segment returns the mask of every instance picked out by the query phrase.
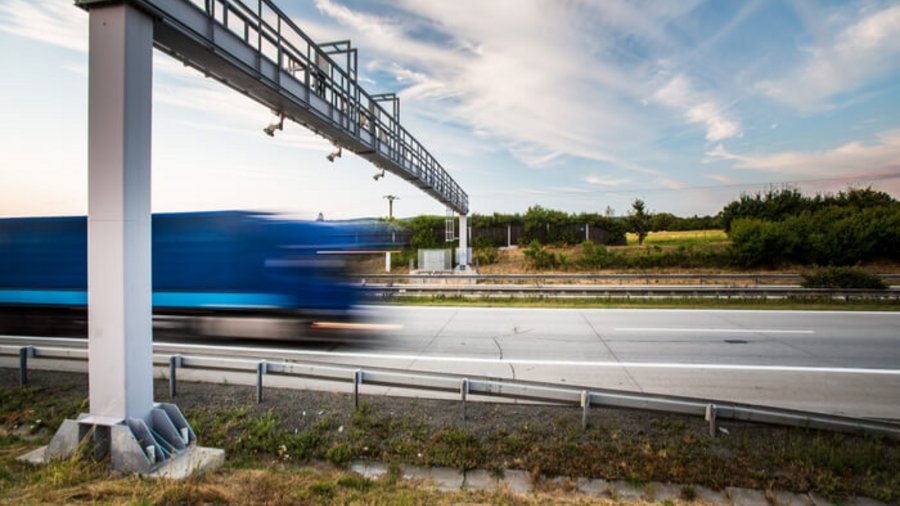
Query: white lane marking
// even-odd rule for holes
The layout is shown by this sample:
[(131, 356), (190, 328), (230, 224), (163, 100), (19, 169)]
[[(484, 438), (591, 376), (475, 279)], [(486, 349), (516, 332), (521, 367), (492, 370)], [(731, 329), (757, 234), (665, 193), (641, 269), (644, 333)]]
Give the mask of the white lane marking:
[(425, 356), (408, 354), (389, 354), (346, 352), (321, 352), (317, 351), (215, 346), (166, 343), (155, 343), (156, 346), (173, 345), (179, 349), (202, 349), (206, 351), (225, 351), (243, 354), (261, 355), (272, 354), (283, 359), (288, 359), (290, 355), (299, 356), (315, 356), (327, 358), (346, 358), (432, 362), (463, 363), (503, 365), (513, 364), (520, 365), (571, 366), (580, 367), (684, 369), (792, 372), (837, 373), (887, 375), (900, 376), (900, 369), (856, 368), (805, 366), (797, 366), (729, 364), (642, 362), (590, 361), (515, 359), (497, 359), (493, 358)]
[(718, 313), (771, 314), (836, 315), (875, 315), (900, 317), (900, 311), (852, 311), (830, 310), (790, 310), (768, 309), (667, 309), (663, 308), (655, 309), (627, 308), (558, 308), (536, 307), (492, 307), (470, 306), (420, 306), (386, 305), (382, 306), (372, 305), (363, 305), (358, 308), (380, 311), (420, 311), (424, 310), (435, 311), (460, 310), (479, 312), (484, 311), (496, 312), (501, 311), (525, 311), (532, 312), (536, 311), (567, 312), (579, 311), (613, 313), (613, 312), (630, 313)]
[(758, 333), (781, 334), (814, 334), (815, 330), (791, 330), (769, 329), (747, 329), (741, 328), (721, 329), (699, 328), (661, 328), (639, 327), (622, 327), (613, 329), (614, 331), (633, 332), (676, 332), (707, 333)]

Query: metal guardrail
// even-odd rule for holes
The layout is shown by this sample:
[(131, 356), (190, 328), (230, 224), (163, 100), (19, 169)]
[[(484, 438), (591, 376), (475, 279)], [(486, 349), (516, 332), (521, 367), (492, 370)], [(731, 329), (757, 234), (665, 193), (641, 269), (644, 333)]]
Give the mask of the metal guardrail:
[(709, 298), (828, 298), (847, 299), (892, 299), (900, 297), (900, 286), (883, 290), (806, 288), (788, 285), (760, 285), (750, 286), (728, 285), (537, 285), (515, 284), (497, 285), (451, 284), (432, 285), (409, 283), (387, 284), (375, 284), (365, 283), (360, 287), (374, 297), (387, 298), (398, 296), (444, 296), (467, 297), (579, 297), (612, 298), (637, 297), (686, 297)]
[[(575, 405), (582, 409), (582, 427), (587, 429), (589, 408), (620, 408), (704, 417), (707, 423), (710, 436), (716, 436), (718, 420), (729, 420), (780, 425), (858, 434), (874, 435), (900, 439), (900, 424), (890, 422), (703, 399), (530, 382), (525, 381), (379, 368), (364, 368), (347, 365), (262, 360), (174, 354), (154, 354), (154, 365), (169, 366), (170, 396), (177, 396), (177, 370), (182, 369), (232, 371), (256, 374), (256, 398), (258, 403), (263, 401), (265, 375), (279, 375), (353, 384), (353, 407), (358, 408), (361, 385), (373, 385), (418, 390), (458, 393), (464, 419), (466, 403), (471, 395)], [(0, 345), (0, 355), (19, 356), (21, 385), (28, 383), (28, 358), (75, 360), (87, 360), (87, 349), (23, 345)]]
[[(740, 280), (763, 281), (802, 281), (802, 275), (798, 273), (772, 274), (739, 273), (731, 274), (708, 273), (688, 274), (661, 274), (657, 273), (619, 274), (486, 274), (470, 275), (447, 273), (429, 273), (427, 274), (369, 274), (362, 276), (363, 281), (370, 279), (382, 280), (387, 279), (414, 280), (449, 279), (468, 281), (515, 281), (524, 280), (528, 281), (555, 280), (627, 281), (636, 280), (688, 280), (709, 281)], [(886, 282), (900, 281), (900, 273), (878, 274)]]

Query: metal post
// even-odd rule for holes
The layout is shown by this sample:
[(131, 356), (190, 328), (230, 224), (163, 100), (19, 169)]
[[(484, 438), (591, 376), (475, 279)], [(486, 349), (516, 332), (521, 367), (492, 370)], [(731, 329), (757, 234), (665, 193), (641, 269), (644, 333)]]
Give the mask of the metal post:
[(170, 398), (174, 398), (177, 394), (177, 368), (181, 366), (181, 355), (174, 355), (169, 357), (169, 392)]
[(588, 426), (588, 415), (590, 407), (590, 393), (586, 390), (581, 392), (580, 402), (582, 409), (582, 431), (586, 430)]
[(28, 381), (28, 358), (34, 356), (34, 350), (33, 346), (27, 346), (19, 348), (20, 381), (20, 385), (23, 386), (27, 385)]
[(717, 406), (714, 404), (709, 404), (706, 408), (705, 415), (705, 419), (708, 423), (709, 429), (709, 433), (710, 437), (715, 437), (717, 429)]
[(359, 405), (359, 396), (360, 384), (362, 383), (363, 375), (362, 370), (358, 369), (354, 371), (354, 384), (353, 389), (354, 409), (358, 411)]
[(467, 378), (463, 378), (460, 383), (460, 394), (462, 405), (462, 420), (465, 422), (467, 418), (466, 411), (466, 404), (469, 391), (469, 381)]
[(391, 271), (391, 258), (392, 254), (390, 251), (386, 251), (385, 254), (385, 272), (390, 273)]
[(467, 215), (463, 214), (459, 214), (459, 225), (460, 235), (459, 239), (458, 266), (459, 270), (466, 271), (468, 270), (468, 238)]
[(89, 12), (88, 211), (88, 272), (89, 394), (91, 415), (117, 418), (148, 418), (153, 406), (151, 284), (151, 123), (153, 18), (126, 2), (93, 5)]
[(508, 224), (507, 229), (507, 247), (511, 247), (511, 224)]
[(266, 361), (260, 361), (257, 365), (256, 399), (257, 404), (261, 403), (263, 399), (263, 376), (267, 373)]
[(590, 232), (589, 225), (587, 222), (585, 225), (585, 241), (589, 241), (590, 239)]

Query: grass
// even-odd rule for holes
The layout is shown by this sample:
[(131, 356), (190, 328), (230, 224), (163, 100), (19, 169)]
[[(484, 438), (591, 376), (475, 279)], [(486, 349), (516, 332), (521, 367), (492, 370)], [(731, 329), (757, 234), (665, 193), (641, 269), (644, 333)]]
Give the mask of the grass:
[[(688, 231), (668, 231), (650, 232), (645, 239), (644, 246), (657, 246), (665, 248), (692, 247), (704, 247), (725, 246), (730, 242), (724, 230), (692, 230)], [(638, 238), (636, 234), (629, 232), (626, 236), (628, 246), (638, 246)]]
[[(595, 477), (644, 484), (654, 481), (699, 485), (720, 489), (727, 486), (817, 492), (836, 501), (858, 493), (890, 503), (900, 498), (900, 444), (894, 441), (805, 430), (728, 423), (732, 435), (710, 439), (701, 419), (605, 410), (602, 416), (593, 416), (588, 432), (580, 430), (580, 409), (474, 404), (469, 407), (469, 421), (436, 422), (433, 413), (457, 411), (459, 405), (451, 401), (387, 399), (340, 412), (319, 413), (331, 421), (298, 420), (295, 403), (309, 403), (302, 409), (319, 410), (323, 400), (311, 400), (308, 393), (289, 393), (271, 389), (269, 405), (257, 406), (252, 400), (252, 387), (197, 385), (198, 392), (233, 390), (232, 398), (246, 402), (209, 402), (216, 396), (198, 395), (194, 403), (178, 401), (207, 446), (224, 447), (229, 461), (225, 470), (179, 482), (147, 481), (135, 476), (120, 477), (109, 474), (104, 463), (94, 462), (84, 454), (34, 469), (13, 459), (37, 445), (13, 434), (20, 410), (10, 398), (39, 406), (42, 412), (55, 406), (69, 413), (83, 396), (81, 389), (57, 392), (37, 387), (0, 389), (4, 407), (13, 407), (11, 412), (1, 411), (3, 436), (0, 440), (0, 504), (85, 503), (132, 504), (350, 504), (436, 504), (481, 503), (534, 504), (580, 500), (569, 495), (517, 497), (504, 493), (470, 492), (441, 494), (397, 481), (396, 464), (490, 469), (499, 475), (504, 467), (525, 470), (533, 476), (547, 475)], [(369, 459), (388, 463), (396, 470), (381, 480), (369, 480), (342, 470), (353, 459)], [(351, 405), (346, 396), (331, 394), (341, 407)], [(692, 486), (681, 489), (683, 497), (695, 496)]]
[(395, 296), (386, 302), (393, 305), (426, 306), (512, 307), (557, 308), (669, 309), (796, 310), (887, 311), (900, 311), (900, 300), (876, 300), (842, 301), (829, 298), (746, 299), (672, 298), (565, 298), (503, 297), (420, 296)]
[[(890, 503), (900, 498), (900, 445), (895, 441), (806, 430), (728, 423), (732, 435), (710, 439), (701, 419), (604, 410), (603, 415), (592, 417), (590, 430), (582, 432), (580, 410), (554, 407), (533, 407), (474, 404), (469, 407), (469, 422), (435, 422), (430, 414), (458, 410), (456, 402), (394, 399), (376, 405), (364, 401), (358, 410), (322, 413), (321, 403), (300, 395), (288, 399), (273, 388), (269, 398), (282, 400), (259, 406), (252, 401), (252, 387), (201, 385), (191, 388), (245, 392), (247, 401), (221, 403), (200, 394), (193, 403), (179, 401), (205, 445), (224, 448), (229, 462), (224, 470), (205, 477), (176, 482), (149, 482), (136, 477), (110, 476), (105, 463), (93, 461), (85, 454), (35, 469), (13, 460), (46, 439), (25, 442), (18, 434), (26, 435), (34, 417), (72, 417), (83, 408), (84, 388), (0, 387), (0, 504), (83, 503), (138, 504), (285, 504), (423, 504), (487, 503), (534, 504), (580, 500), (566, 495), (518, 497), (502, 492), (437, 493), (397, 481), (397, 471), (380, 480), (369, 480), (343, 470), (352, 459), (386, 462), (396, 471), (398, 464), (487, 469), (499, 476), (506, 467), (538, 475), (580, 476), (645, 484), (654, 481), (690, 484), (680, 491), (683, 498), (694, 496), (694, 484), (720, 489), (729, 486), (803, 492), (813, 490), (836, 501), (858, 493)], [(296, 404), (306, 402), (301, 409), (320, 412), (321, 419), (297, 421)], [(338, 406), (350, 406), (349, 398), (332, 393)], [(50, 434), (42, 427), (33, 434)], [(35, 407), (25, 415), (22, 406)]]

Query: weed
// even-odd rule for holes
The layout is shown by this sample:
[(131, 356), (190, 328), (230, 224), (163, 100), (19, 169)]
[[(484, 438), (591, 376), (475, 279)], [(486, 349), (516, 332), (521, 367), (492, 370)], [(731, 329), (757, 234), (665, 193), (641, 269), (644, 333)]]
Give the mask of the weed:
[(309, 492), (314, 496), (322, 498), (333, 498), (335, 494), (335, 487), (333, 483), (319, 481), (311, 484), (308, 488)]
[(697, 494), (695, 489), (693, 485), (688, 484), (682, 485), (679, 491), (679, 497), (686, 501), (693, 501), (697, 498)]
[(430, 446), (425, 453), (427, 465), (440, 465), (453, 467), (463, 470), (473, 469), (483, 465), (486, 455), (479, 438), (472, 433), (465, 430), (452, 428), (440, 431), (432, 437)]
[(372, 488), (374, 484), (371, 480), (362, 476), (352, 473), (354, 474), (343, 474), (336, 482), (338, 486), (345, 488), (361, 491), (366, 491)]
[(330, 447), (326, 453), (326, 459), (337, 467), (346, 468), (354, 456), (353, 449), (349, 443), (341, 442), (342, 443), (337, 443)]
[(654, 487), (651, 483), (646, 483), (648, 484), (644, 485), (643, 492), (644, 498), (651, 502), (656, 500), (656, 491)]
[(310, 431), (305, 431), (298, 434), (287, 436), (286, 441), (284, 445), (291, 458), (297, 460), (304, 460), (320, 454), (324, 439), (318, 433)]

